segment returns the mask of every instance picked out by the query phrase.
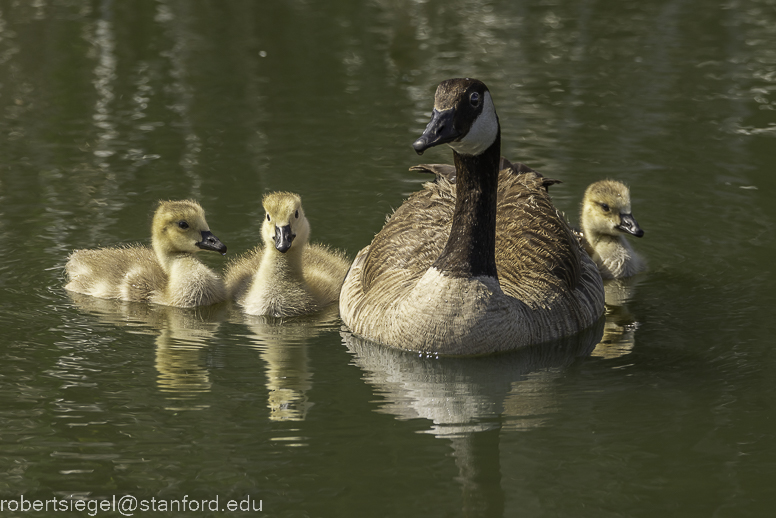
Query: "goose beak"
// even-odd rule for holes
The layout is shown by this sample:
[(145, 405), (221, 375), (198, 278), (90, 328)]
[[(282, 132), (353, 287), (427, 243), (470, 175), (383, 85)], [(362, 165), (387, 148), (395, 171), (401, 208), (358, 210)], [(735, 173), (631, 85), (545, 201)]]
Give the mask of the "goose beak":
[(292, 233), (290, 224), (282, 227), (275, 226), (275, 245), (276, 249), (282, 253), (284, 253), (289, 250), (296, 235)]
[(633, 217), (632, 214), (621, 214), (620, 217), (621, 220), (619, 225), (615, 228), (622, 231), (633, 235), (640, 238), (644, 235), (644, 231), (640, 228), (637, 222)]
[(227, 248), (218, 238), (209, 231), (201, 231), (202, 240), (196, 243), (196, 246), (204, 250), (210, 250), (218, 252), (225, 256)]
[(422, 135), (413, 143), (413, 147), (418, 154), (422, 155), (424, 151), (431, 147), (454, 141), (461, 136), (460, 132), (454, 127), (454, 120), (455, 110), (452, 108), (442, 111), (433, 109), (431, 122), (429, 122)]

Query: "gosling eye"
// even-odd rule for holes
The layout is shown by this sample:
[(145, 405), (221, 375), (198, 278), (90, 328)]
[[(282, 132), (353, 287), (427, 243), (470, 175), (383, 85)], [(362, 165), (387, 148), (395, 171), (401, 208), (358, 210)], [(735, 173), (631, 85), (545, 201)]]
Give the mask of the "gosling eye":
[(183, 229), (187, 229), (189, 228), (189, 224), (185, 221), (179, 221), (178, 224), (179, 228)]
[(478, 92), (473, 92), (470, 96), (470, 103), (473, 107), (477, 107), (479, 105), (480, 97)]
[(266, 217), (267, 217), (267, 221), (271, 221), (271, 218), (269, 214), (267, 214)]
[(610, 210), (610, 209), (609, 205), (605, 203), (601, 203), (600, 205), (604, 212), (609, 212)]
[(299, 213), (297, 209), (295, 212), (295, 218), (298, 219), (299, 215)]

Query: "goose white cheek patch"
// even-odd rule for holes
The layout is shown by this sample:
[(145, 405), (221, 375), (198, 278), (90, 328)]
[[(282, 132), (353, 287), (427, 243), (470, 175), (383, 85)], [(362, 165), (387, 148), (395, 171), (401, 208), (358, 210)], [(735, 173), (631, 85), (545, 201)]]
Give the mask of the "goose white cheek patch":
[(498, 120), (493, 102), (489, 92), (486, 92), (484, 96), (483, 107), (482, 111), (475, 121), (467, 134), (459, 141), (448, 144), (458, 153), (464, 155), (478, 155), (482, 153), (492, 145), (498, 134)]

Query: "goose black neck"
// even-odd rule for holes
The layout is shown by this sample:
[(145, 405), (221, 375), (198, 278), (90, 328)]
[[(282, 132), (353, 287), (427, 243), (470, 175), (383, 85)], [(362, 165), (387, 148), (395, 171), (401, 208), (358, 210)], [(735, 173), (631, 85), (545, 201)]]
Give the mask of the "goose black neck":
[(463, 155), (453, 152), (456, 170), (456, 201), (450, 235), (444, 249), (434, 264), (437, 269), (455, 277), (489, 276), (497, 278), (495, 256), (496, 203), (500, 153), (500, 132), (493, 144), (479, 156)]

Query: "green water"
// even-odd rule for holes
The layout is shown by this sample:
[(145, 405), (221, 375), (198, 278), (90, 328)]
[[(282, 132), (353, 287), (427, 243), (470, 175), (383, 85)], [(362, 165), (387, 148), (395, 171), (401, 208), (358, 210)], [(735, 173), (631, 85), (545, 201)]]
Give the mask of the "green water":
[[(152, 1), (0, 0), (0, 359), (0, 499), (112, 499), (127, 495), (160, 501), (218, 499), (220, 508), (251, 497), (268, 516), (760, 517), (772, 514), (776, 473), (774, 314), (776, 299), (773, 272), (776, 174), (776, 4), (771, 0), (634, 2), (424, 0)], [(245, 317), (230, 305), (185, 310), (70, 297), (63, 289), (63, 266), (71, 250), (148, 240), (151, 211), (158, 199), (197, 198), (206, 209), (210, 227), (235, 255), (257, 244), (262, 217), (261, 196), (271, 190), (294, 190), (302, 196), (314, 239), (355, 255), (379, 231), (386, 215), (427, 178), (407, 170), (420, 161), (410, 146), (428, 121), (437, 82), (455, 76), (478, 77), (490, 86), (501, 119), (504, 153), (564, 182), (551, 188), (557, 206), (576, 224), (580, 195), (590, 182), (610, 176), (631, 185), (634, 215), (647, 234), (632, 244), (649, 260), (650, 270), (618, 293), (603, 327), (572, 343), (477, 360), (421, 358), (365, 344), (348, 335), (335, 313), (284, 322)], [(440, 148), (423, 155), (422, 162), (450, 162), (450, 151)], [(212, 253), (202, 259), (219, 269), (226, 259)], [(200, 510), (195, 514), (174, 510), (166, 515), (230, 515)], [(28, 515), (12, 505), (3, 515)]]

